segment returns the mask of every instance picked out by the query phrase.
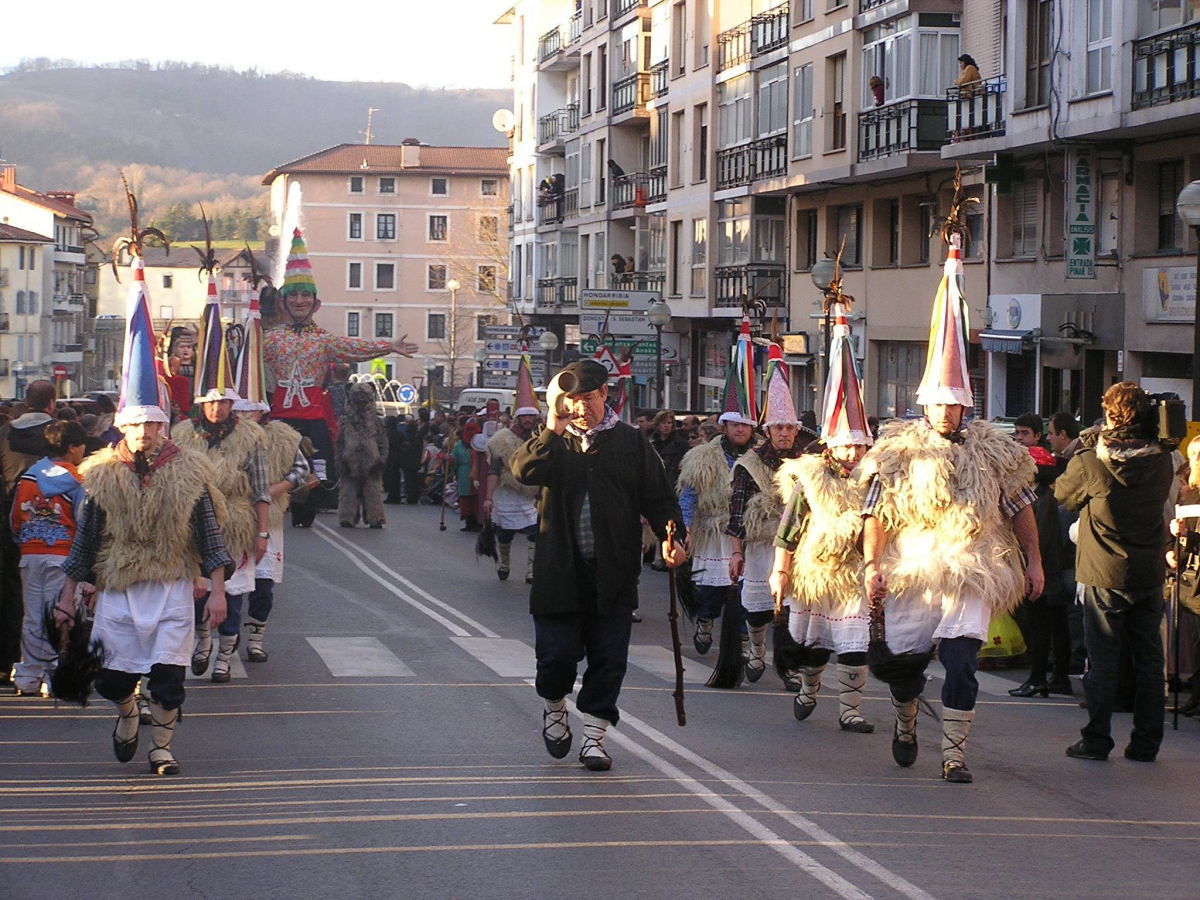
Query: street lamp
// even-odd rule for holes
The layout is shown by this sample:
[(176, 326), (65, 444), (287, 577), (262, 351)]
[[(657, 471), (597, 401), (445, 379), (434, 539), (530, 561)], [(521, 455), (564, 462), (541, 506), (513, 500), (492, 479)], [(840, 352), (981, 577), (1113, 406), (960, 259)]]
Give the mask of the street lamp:
[[(814, 263), (811, 268), (811, 276), (813, 283), (823, 295), (827, 294), (837, 273), (837, 263), (834, 259), (824, 258)], [(822, 386), (827, 382), (830, 365), (831, 331), (831, 320), (832, 304), (827, 302), (824, 305), (824, 370), (821, 381)]]
[(670, 323), (672, 314), (670, 307), (665, 301), (651, 306), (647, 314), (648, 321), (656, 330), (656, 368), (657, 390), (657, 408), (663, 409), (664, 397), (662, 355), (662, 344), (661, 337), (663, 328)]
[(434, 358), (429, 357), (425, 357), (423, 361), (423, 366), (426, 373), (426, 380), (429, 388), (428, 397), (428, 404), (431, 410), (436, 410), (435, 393), (435, 387), (433, 377), (433, 372), (436, 367)]
[[(1177, 197), (1176, 205), (1178, 214), (1185, 224), (1193, 229), (1200, 245), (1200, 180), (1196, 180), (1184, 187)], [(1192, 421), (1200, 421), (1200, 363), (1196, 362), (1200, 359), (1200, 317), (1194, 314), (1193, 337), (1194, 344), (1192, 370), (1192, 401), (1190, 409)], [(1196, 305), (1200, 309), (1200, 246), (1198, 246), (1197, 258)]]
[(451, 278), (444, 284), (451, 294), (450, 317), (450, 386), (453, 391), (456, 379), (457, 345), (457, 331), (456, 300), (457, 292), (461, 286), (457, 279)]
[(546, 330), (538, 338), (538, 347), (545, 352), (547, 356), (547, 370), (546, 374), (547, 380), (550, 376), (550, 359), (552, 354), (559, 347), (559, 340), (556, 334), (552, 331)]
[(482, 347), (475, 350), (474, 355), (474, 359), (477, 365), (477, 386), (482, 386), (483, 378), (482, 365), (487, 356), (487, 351)]

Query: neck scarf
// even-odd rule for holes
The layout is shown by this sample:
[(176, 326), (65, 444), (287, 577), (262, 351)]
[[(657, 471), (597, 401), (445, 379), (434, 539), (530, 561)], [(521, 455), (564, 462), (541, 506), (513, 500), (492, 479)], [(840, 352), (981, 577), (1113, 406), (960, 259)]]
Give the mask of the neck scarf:
[(722, 449), (727, 457), (738, 458), (751, 448), (752, 441), (747, 442), (744, 446), (738, 447), (732, 444), (727, 435), (722, 435), (720, 439)]
[(589, 449), (595, 438), (599, 434), (615, 427), (620, 421), (616, 413), (606, 405), (604, 415), (598, 424), (583, 432), (572, 424), (568, 424), (567, 429), (580, 438), (585, 451)]
[(211, 423), (202, 414), (199, 420), (200, 431), (210, 447), (215, 446), (231, 433), (238, 421), (238, 417), (232, 413), (224, 423)]
[(141, 486), (145, 487), (154, 473), (177, 457), (180, 453), (178, 446), (168, 439), (164, 438), (156, 450), (149, 453), (141, 451), (134, 452), (130, 450), (127, 443), (123, 439), (117, 446), (118, 459), (139, 477)]
[(840, 478), (847, 479), (851, 476), (853, 469), (849, 468), (842, 462), (833, 456), (830, 449), (826, 448), (822, 453), (823, 460), (826, 467), (831, 473)]

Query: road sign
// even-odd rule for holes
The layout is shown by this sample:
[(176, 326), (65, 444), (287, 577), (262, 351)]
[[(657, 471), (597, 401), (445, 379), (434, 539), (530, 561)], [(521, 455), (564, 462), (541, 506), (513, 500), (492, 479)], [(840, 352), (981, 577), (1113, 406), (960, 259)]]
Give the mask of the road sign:
[(661, 292), (655, 291), (634, 291), (587, 289), (580, 291), (581, 309), (608, 310), (630, 312), (646, 312), (652, 306), (662, 302)]
[(417, 399), (418, 393), (417, 389), (414, 385), (405, 383), (401, 385), (396, 391), (396, 397), (399, 402), (408, 404), (412, 403)]
[[(484, 339), (510, 340), (515, 339), (520, 335), (521, 327), (512, 325), (487, 325), (484, 329)], [(547, 330), (543, 327), (530, 326), (525, 333), (535, 340), (542, 333)]]
[(609, 380), (614, 379), (619, 371), (619, 364), (617, 359), (610, 348), (604, 346), (594, 358), (598, 362), (605, 367), (609, 374)]
[[(492, 357), (484, 360), (482, 365), (485, 372), (503, 372), (516, 374), (519, 369), (521, 361), (520, 357)], [(531, 375), (536, 379), (544, 380), (547, 372), (547, 366), (545, 358), (537, 359), (530, 359), (530, 367)]]
[(540, 348), (535, 339), (530, 342), (508, 339), (497, 339), (487, 338), (484, 343), (484, 349), (490, 355), (519, 354), (526, 353), (533, 357), (546, 355), (544, 351)]
[(370, 372), (372, 376), (377, 375), (387, 376), (387, 365), (385, 360), (381, 358), (377, 358), (370, 361)]
[[(608, 342), (619, 357), (630, 347), (634, 347), (631, 368), (631, 374), (642, 377), (652, 376), (656, 374), (657, 368), (654, 357), (656, 343), (654, 339), (616, 338)], [(678, 363), (680, 359), (680, 335), (672, 333), (664, 333), (662, 337), (662, 358), (664, 366)], [(582, 356), (588, 357), (596, 353), (597, 343), (594, 338), (584, 338), (580, 344), (580, 352)]]
[(489, 388), (515, 389), (517, 382), (517, 378), (516, 373), (506, 373), (484, 372), (482, 387)]
[(655, 332), (646, 315), (639, 313), (622, 313), (602, 311), (589, 311), (580, 313), (580, 330), (582, 334), (599, 334), (603, 332), (615, 335), (646, 336), (653, 336)]

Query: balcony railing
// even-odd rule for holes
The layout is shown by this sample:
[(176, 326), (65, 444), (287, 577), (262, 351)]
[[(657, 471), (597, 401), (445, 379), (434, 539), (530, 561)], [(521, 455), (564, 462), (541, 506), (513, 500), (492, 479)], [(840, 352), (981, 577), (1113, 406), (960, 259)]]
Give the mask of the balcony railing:
[(568, 136), (579, 128), (579, 109), (578, 104), (573, 103), (564, 108), (558, 109), (539, 118), (538, 123), (538, 144), (545, 144), (557, 141), (565, 140)]
[(667, 199), (667, 164), (651, 168), (649, 172), (646, 187), (646, 200), (647, 204), (663, 202)]
[(748, 61), (751, 55), (749, 22), (746, 22), (719, 34), (717, 38), (717, 69), (718, 73)]
[(579, 188), (571, 188), (566, 190), (563, 196), (564, 202), (564, 214), (566, 219), (576, 218), (579, 213)]
[(514, 231), (514, 208), (511, 203), (506, 209), (507, 217), (507, 231), (509, 235), (512, 235)]
[(938, 150), (946, 140), (947, 100), (924, 100), (915, 99), (901, 101), (860, 112), (858, 118), (858, 161), (865, 161), (908, 152)]
[(784, 307), (786, 267), (778, 264), (761, 263), (755, 264), (716, 267), (714, 274), (716, 308), (741, 308), (748, 300), (757, 298), (769, 308)]
[(578, 285), (576, 276), (559, 277), (539, 279), (537, 283), (536, 305), (537, 309), (550, 309), (557, 310), (578, 308), (578, 302), (577, 297)]
[(573, 45), (581, 39), (583, 27), (583, 14), (581, 9), (572, 15), (568, 23), (569, 43)]
[(538, 198), (538, 225), (548, 225), (562, 222), (565, 214), (564, 194), (554, 195), (555, 196), (542, 197)]
[(859, 0), (859, 12), (862, 13), (883, 5), (891, 0)]
[(785, 133), (756, 140), (744, 145), (717, 151), (716, 158), (717, 189), (721, 190), (748, 185), (760, 179), (785, 175), (787, 170), (787, 138)]
[(82, 255), (86, 253), (86, 249), (82, 246), (72, 245), (63, 243), (56, 245), (56, 249), (60, 252), (80, 254)]
[(51, 348), (52, 353), (61, 354), (66, 354), (81, 353), (83, 349), (82, 343), (54, 343)]
[(6, 332), (10, 330), (10, 320), (9, 313), (0, 313), (0, 332)]
[(645, 271), (643, 272), (627, 272), (611, 274), (610, 279), (613, 288), (619, 290), (655, 291), (662, 292), (665, 288), (666, 276), (664, 271)]
[(649, 98), (650, 76), (649, 72), (638, 72), (614, 82), (612, 86), (612, 115), (619, 115), (644, 106)]
[(1005, 135), (1004, 101), (1006, 92), (1006, 79), (1004, 75), (998, 75), (980, 82), (951, 87), (947, 90), (948, 142), (956, 142)]
[(557, 55), (563, 47), (562, 32), (561, 27), (557, 27), (539, 37), (538, 52), (538, 61), (541, 63), (551, 59)]
[(650, 77), (650, 89), (652, 96), (657, 97), (665, 96), (668, 92), (669, 88), (669, 76), (670, 62), (667, 58), (651, 67), (649, 71)]
[(647, 0), (613, 0), (613, 14), (614, 18), (622, 16), (630, 12), (638, 7), (645, 7), (647, 4)]
[(1164, 104), (1200, 96), (1200, 23), (1194, 23), (1163, 34), (1133, 42), (1133, 108), (1141, 108)]
[(627, 173), (613, 177), (611, 188), (611, 205), (613, 210), (619, 210), (633, 208), (644, 208), (648, 202), (647, 189), (647, 174), (642, 172)]
[(771, 9), (754, 16), (750, 21), (751, 47), (751, 56), (758, 56), (788, 45), (789, 33), (789, 4), (786, 2)]

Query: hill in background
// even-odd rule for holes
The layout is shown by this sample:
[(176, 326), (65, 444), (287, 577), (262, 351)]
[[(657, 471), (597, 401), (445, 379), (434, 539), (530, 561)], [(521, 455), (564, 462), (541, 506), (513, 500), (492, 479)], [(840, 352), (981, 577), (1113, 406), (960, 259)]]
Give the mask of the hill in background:
[(164, 216), (173, 205), (203, 202), (209, 214), (245, 220), (266, 212), (266, 194), (260, 179), (272, 167), (337, 143), (362, 140), (369, 106), (377, 108), (372, 125), (373, 143), (397, 143), (410, 136), (432, 144), (503, 146), (506, 139), (490, 126), (493, 111), (511, 105), (511, 94), (503, 90), (452, 91), (411, 87), (398, 83), (325, 82), (297, 76), (234, 72), (201, 65), (128, 63), (110, 67), (83, 67), (37, 60), (0, 76), (0, 155), (17, 166), (19, 181), (35, 189), (76, 190), (78, 204), (92, 213), (104, 238), (125, 230), (127, 218), (117, 170), (124, 169), (139, 197), (143, 223)]

